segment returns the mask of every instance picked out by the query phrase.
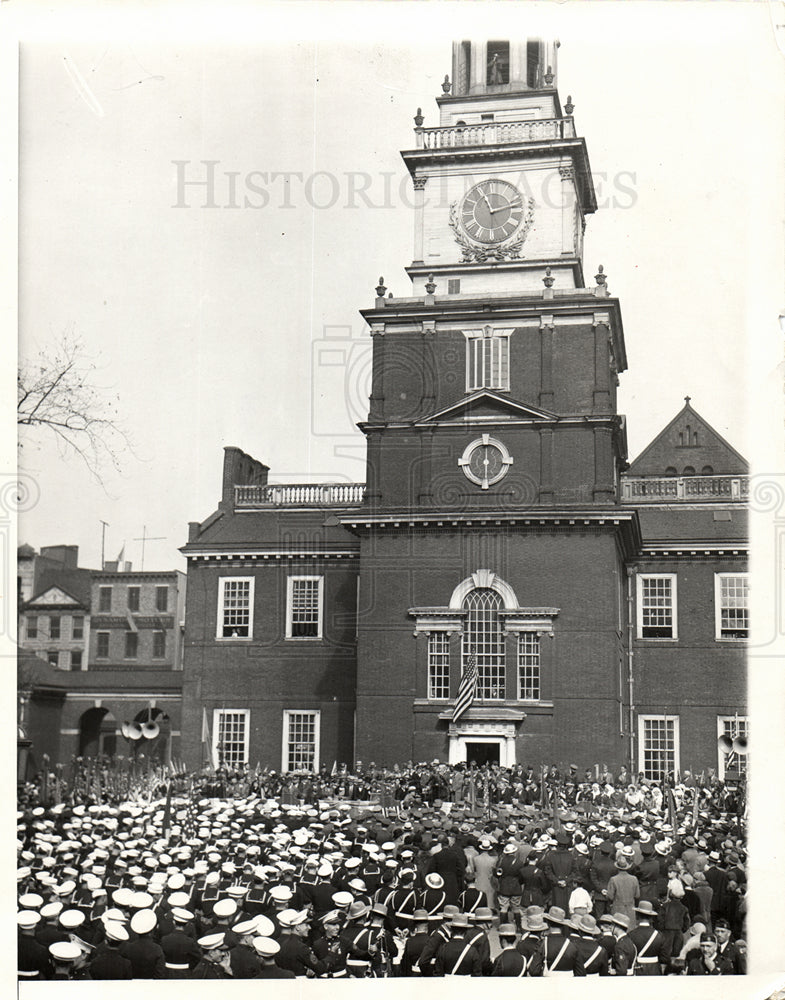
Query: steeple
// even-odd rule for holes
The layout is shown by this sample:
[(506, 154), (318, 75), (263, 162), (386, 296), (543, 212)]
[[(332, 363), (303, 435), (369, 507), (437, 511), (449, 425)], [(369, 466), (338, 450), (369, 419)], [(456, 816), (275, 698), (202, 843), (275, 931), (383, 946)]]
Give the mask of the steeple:
[(534, 38), (515, 41), (499, 40), (454, 42), (452, 56), (452, 94), (455, 98), (470, 95), (513, 93), (549, 88), (556, 85), (558, 41), (549, 41)]

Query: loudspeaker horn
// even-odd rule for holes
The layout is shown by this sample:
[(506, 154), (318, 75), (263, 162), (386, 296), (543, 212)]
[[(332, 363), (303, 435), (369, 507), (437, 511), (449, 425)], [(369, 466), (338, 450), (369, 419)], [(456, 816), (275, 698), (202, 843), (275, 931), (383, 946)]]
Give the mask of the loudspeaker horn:
[(730, 753), (734, 748), (734, 742), (728, 734), (723, 734), (718, 737), (717, 743), (719, 749), (725, 753)]
[(738, 735), (732, 742), (732, 750), (739, 755), (746, 755), (748, 752), (748, 741), (746, 736)]
[(159, 734), (160, 728), (157, 722), (146, 722), (141, 726), (141, 731), (144, 738), (151, 740), (156, 738)]
[(143, 735), (142, 728), (137, 722), (133, 722), (128, 725), (128, 731), (127, 738), (134, 741), (141, 739)]

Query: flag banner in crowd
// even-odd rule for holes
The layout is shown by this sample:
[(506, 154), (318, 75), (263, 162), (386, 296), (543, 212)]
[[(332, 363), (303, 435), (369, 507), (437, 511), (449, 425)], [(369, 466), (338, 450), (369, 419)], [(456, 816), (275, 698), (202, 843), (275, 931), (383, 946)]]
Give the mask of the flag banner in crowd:
[(473, 703), (476, 694), (478, 674), (476, 653), (472, 650), (467, 660), (465, 669), (461, 679), (458, 693), (452, 716), (452, 723), (457, 722)]

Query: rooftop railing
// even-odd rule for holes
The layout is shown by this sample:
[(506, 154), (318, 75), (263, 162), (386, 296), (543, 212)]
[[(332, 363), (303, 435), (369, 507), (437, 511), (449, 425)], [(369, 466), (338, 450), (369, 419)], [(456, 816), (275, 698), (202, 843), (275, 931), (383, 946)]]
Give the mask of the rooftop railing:
[(622, 500), (633, 502), (653, 502), (691, 500), (724, 500), (739, 501), (747, 499), (749, 494), (749, 478), (745, 476), (721, 476), (706, 475), (700, 476), (648, 478), (640, 477), (622, 478)]
[(417, 148), (434, 149), (501, 144), (512, 144), (545, 140), (575, 138), (575, 129), (573, 117), (508, 122), (499, 122), (428, 128), (416, 128)]
[(306, 484), (258, 485), (235, 485), (235, 508), (251, 508), (273, 506), (348, 506), (362, 503), (365, 489), (365, 483), (335, 483), (327, 484), (305, 483)]

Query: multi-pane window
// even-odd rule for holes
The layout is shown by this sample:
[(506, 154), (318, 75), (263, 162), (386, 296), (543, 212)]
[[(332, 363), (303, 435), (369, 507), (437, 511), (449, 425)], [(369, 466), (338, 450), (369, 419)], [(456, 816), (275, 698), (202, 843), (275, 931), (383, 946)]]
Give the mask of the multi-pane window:
[(432, 632), (428, 639), (428, 698), (432, 700), (449, 699), (450, 659), (449, 633), (443, 632)]
[(107, 659), (109, 656), (109, 632), (96, 632), (96, 659)]
[(127, 589), (127, 606), (129, 611), (134, 612), (138, 612), (140, 607), (140, 586), (129, 586)]
[(125, 646), (124, 657), (127, 659), (133, 659), (137, 658), (138, 650), (138, 633), (130, 630), (125, 632)]
[(319, 766), (319, 731), (320, 713), (316, 711), (300, 711), (291, 710), (283, 712), (283, 739), (282, 770), (287, 771), (303, 770), (308, 771), (317, 771)]
[(670, 716), (639, 716), (639, 769), (648, 780), (661, 781), (670, 772), (676, 773), (678, 766), (678, 717)]
[(724, 736), (731, 742), (731, 747), (728, 751), (718, 741), (718, 776), (720, 780), (725, 780), (728, 771), (734, 771), (743, 774), (747, 772), (747, 761), (746, 742), (749, 736), (749, 719), (745, 716), (719, 716), (718, 721), (718, 738)]
[(248, 761), (249, 710), (228, 710), (222, 709), (214, 711), (213, 740), (213, 757), (219, 765), (231, 768), (246, 765)]
[(475, 654), (478, 673), (476, 693), (477, 700), (500, 700), (505, 698), (505, 641), (499, 612), (502, 602), (500, 595), (490, 588), (478, 588), (471, 591), (463, 603), (468, 612), (464, 628), (462, 650), (462, 670), (466, 670), (471, 655)]
[(112, 596), (112, 586), (101, 586), (99, 589), (99, 612), (111, 612)]
[(26, 635), (28, 639), (34, 639), (38, 637), (38, 621), (37, 616), (28, 616), (26, 619)]
[(219, 583), (218, 627), (217, 634), (218, 638), (250, 638), (252, 634), (252, 617), (253, 579), (249, 577), (242, 578), (222, 578)]
[(166, 633), (163, 631), (153, 631), (153, 649), (152, 654), (153, 658), (164, 658), (166, 655)]
[(49, 635), (50, 639), (60, 639), (61, 635), (61, 622), (59, 616), (50, 616), (49, 621)]
[(484, 388), (505, 390), (509, 390), (509, 336), (505, 331), (503, 335), (489, 327), (484, 330), (467, 332), (467, 392)]
[(677, 639), (676, 580), (675, 574), (639, 575), (638, 624), (638, 638), (664, 638)]
[(518, 678), (519, 700), (540, 700), (540, 639), (537, 633), (523, 632), (518, 635)]
[(70, 667), (71, 671), (80, 671), (82, 664), (82, 651), (78, 650), (72, 650), (70, 654)]
[(80, 640), (84, 638), (84, 616), (74, 616), (72, 620), (72, 638), (75, 640)]
[(47, 653), (47, 659), (50, 666), (57, 668), (59, 664), (59, 652), (56, 650), (52, 650)]
[(322, 602), (323, 578), (319, 576), (288, 577), (287, 586), (287, 610), (286, 633), (287, 638), (322, 638)]
[(715, 579), (716, 639), (746, 639), (749, 634), (749, 598), (748, 578), (746, 573), (738, 574), (717, 573)]
[(160, 586), (156, 586), (156, 610), (160, 612), (166, 612), (168, 609), (168, 594), (169, 588), (165, 584)]

